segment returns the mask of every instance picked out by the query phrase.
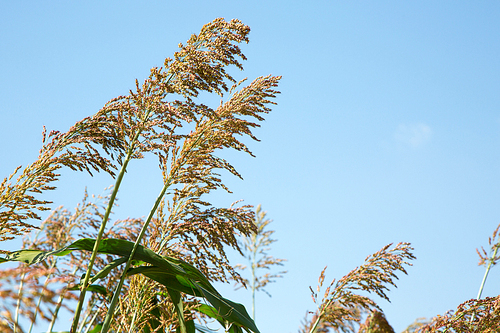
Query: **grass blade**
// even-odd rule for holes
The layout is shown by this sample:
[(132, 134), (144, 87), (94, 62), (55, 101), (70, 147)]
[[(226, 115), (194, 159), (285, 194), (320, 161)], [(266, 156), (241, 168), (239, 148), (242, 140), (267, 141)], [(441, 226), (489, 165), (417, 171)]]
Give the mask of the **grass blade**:
[[(218, 313), (226, 322), (235, 324), (257, 333), (259, 332), (254, 322), (248, 314), (244, 306), (238, 303), (233, 302), (221, 296), (204, 275), (196, 268), (188, 263), (176, 258), (165, 256), (163, 257), (151, 250), (139, 245), (133, 259), (153, 265), (154, 266), (141, 266), (128, 270), (126, 275), (142, 274), (164, 285), (174, 296), (172, 300), (178, 304), (183, 301), (176, 298), (177, 294), (181, 292), (198, 297), (203, 297), (211, 303)], [(20, 261), (30, 264), (41, 262), (51, 255), (61, 256), (66, 255), (76, 250), (92, 251), (97, 240), (86, 238), (78, 240), (62, 249), (51, 251), (29, 250), (22, 250), (8, 253), (0, 262), (13, 261)], [(110, 263), (91, 279), (95, 281), (105, 276), (114, 268), (127, 261), (135, 243), (121, 239), (103, 239), (99, 246), (97, 253), (117, 255), (121, 257)], [(103, 291), (98, 288), (91, 287), (97, 291)], [(231, 330), (237, 332), (236, 327)], [(92, 280), (88, 277), (87, 281)]]

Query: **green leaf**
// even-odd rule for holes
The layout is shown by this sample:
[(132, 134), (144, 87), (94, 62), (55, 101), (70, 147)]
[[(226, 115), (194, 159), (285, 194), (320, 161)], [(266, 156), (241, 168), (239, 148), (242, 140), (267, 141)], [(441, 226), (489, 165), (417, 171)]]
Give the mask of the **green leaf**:
[(167, 273), (161, 268), (154, 266), (141, 266), (128, 271), (127, 274), (128, 275), (142, 274), (171, 289), (191, 295), (201, 297), (205, 295), (197, 287), (195, 284), (186, 279), (181, 276)]
[(100, 324), (96, 325), (91, 331), (88, 332), (91, 333), (98, 333), (100, 332), (102, 328), (102, 324)]
[(234, 302), (227, 299), (223, 297), (218, 293), (214, 293), (199, 286), (205, 297), (214, 307), (221, 316), (226, 320), (231, 323), (235, 323), (241, 326), (248, 328), (254, 332), (259, 333), (259, 331), (243, 305)]
[[(106, 296), (108, 295), (108, 291), (105, 287), (95, 284), (93, 284), (88, 286), (87, 290), (92, 292), (96, 292), (104, 296)], [(74, 290), (78, 289), (78, 287), (74, 287), (69, 290)]]
[[(96, 275), (92, 276), (88, 282), (93, 283), (98, 280), (107, 276), (111, 271), (111, 270), (127, 261), (127, 258), (119, 258), (114, 260), (99, 271)], [(91, 284), (86, 290), (98, 292), (106, 296), (107, 296), (108, 292), (106, 288), (99, 286), (100, 285)], [(83, 281), (81, 281), (80, 284), (72, 287), (68, 290), (78, 290), (82, 285)]]
[(23, 250), (11, 252), (4, 258), (0, 262), (1, 263), (8, 261), (18, 261), (26, 263), (30, 265), (36, 263), (43, 261), (47, 258), (52, 255), (61, 256), (68, 254), (74, 250), (68, 250), (67, 247), (62, 249), (53, 251), (47, 251), (49, 252), (37, 250)]
[(189, 320), (185, 322), (187, 331), (187, 333), (195, 333), (196, 331), (196, 327), (194, 321), (195, 320)]
[(113, 269), (119, 266), (127, 261), (127, 258), (122, 257), (114, 260), (101, 269), (99, 272), (90, 279), (90, 283), (92, 283), (107, 276)]
[[(244, 306), (229, 300), (223, 297), (212, 287), (213, 291), (207, 290), (194, 281), (190, 281), (180, 276), (173, 277), (167, 274), (157, 267), (151, 266), (142, 266), (129, 271), (129, 274), (136, 274), (140, 273), (171, 289), (191, 295), (204, 297), (212, 304), (219, 317), (212, 315), (211, 317), (218, 320), (224, 326), (224, 321), (231, 323), (236, 323), (237, 325), (245, 327), (257, 333), (259, 332), (255, 324), (247, 312)], [(207, 315), (209, 315), (207, 310)]]
[[(132, 275), (140, 273), (177, 292), (181, 292), (191, 295), (205, 298), (209, 301), (224, 320), (255, 332), (259, 333), (255, 324), (248, 314), (243, 305), (231, 301), (222, 297), (203, 274), (196, 268), (188, 263), (176, 258), (159, 255), (149, 249), (139, 245), (133, 259), (147, 263), (153, 266), (142, 266), (128, 270), (127, 275)], [(78, 240), (71, 244), (61, 249), (53, 251), (25, 250), (11, 252), (0, 262), (11, 261), (20, 261), (30, 264), (41, 262), (51, 255), (62, 256), (76, 250), (92, 251), (96, 240), (87, 238)], [(122, 258), (113, 261), (93, 277), (94, 281), (107, 275), (109, 271), (127, 260), (135, 243), (120, 239), (103, 239), (97, 252), (105, 254), (117, 255)], [(237, 329), (231, 332), (238, 332)]]
[(223, 318), (217, 311), (214, 307), (204, 304), (200, 304), (196, 309), (197, 311), (202, 313), (210, 317), (219, 321), (223, 320)]
[(243, 333), (243, 331), (240, 326), (236, 325), (231, 325), (225, 320), (223, 316), (220, 315), (214, 307), (205, 304), (201, 304), (200, 306), (195, 309), (196, 310), (212, 318), (217, 320), (221, 325), (221, 326), (225, 328), (230, 325), (230, 327), (228, 331), (230, 333)]
[(176, 328), (176, 332), (183, 333), (187, 333), (186, 325), (184, 319), (184, 310), (182, 298), (180, 292), (169, 288), (167, 288), (167, 290), (173, 303), (178, 316), (179, 324), (179, 326), (177, 330)]

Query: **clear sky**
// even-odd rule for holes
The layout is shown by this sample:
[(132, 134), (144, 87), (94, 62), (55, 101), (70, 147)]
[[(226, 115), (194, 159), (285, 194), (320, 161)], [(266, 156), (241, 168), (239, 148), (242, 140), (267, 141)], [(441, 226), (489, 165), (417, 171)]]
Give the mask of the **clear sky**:
[[(239, 78), (271, 74), (283, 76), (277, 105), (256, 133), (262, 142), (249, 144), (257, 158), (241, 154), (227, 154), (245, 179), (225, 178), (235, 194), (215, 196), (214, 201), (225, 206), (240, 198), (267, 211), (277, 239), (271, 255), (288, 259), (286, 276), (267, 289), (274, 297), (258, 294), (256, 322), (262, 332), (296, 332), (307, 310), (314, 310), (308, 286), (315, 286), (321, 269), (328, 264), (327, 279), (339, 278), (364, 261), (365, 257), (391, 242), (411, 241), (418, 259), (389, 294), (392, 302), (379, 301), (390, 322), (398, 333), (417, 318), (441, 314), (476, 295), (485, 269), (477, 266), (476, 247), (487, 246), (488, 238), (500, 221), (500, 1), (267, 1), (186, 1), (20, 2), (4, 1), (0, 3), (0, 177), (8, 176), (16, 166), (34, 161), (40, 148), (42, 127), (65, 131), (75, 122), (98, 111), (105, 102), (134, 88), (134, 79), (142, 80), (183, 42), (216, 17), (238, 18), (251, 27), (250, 43), (243, 48), (248, 60)], [(123, 186), (116, 218), (146, 215), (162, 184), (155, 161), (135, 161)], [(113, 181), (103, 174), (93, 178), (65, 171), (59, 189), (43, 197), (72, 208), (80, 201), (86, 184), (90, 192), (98, 194)], [(493, 268), (486, 287), (485, 296), (499, 295), (500, 268)], [(227, 297), (251, 307), (249, 292), (221, 287)], [(19, 243), (1, 245), (16, 249)]]

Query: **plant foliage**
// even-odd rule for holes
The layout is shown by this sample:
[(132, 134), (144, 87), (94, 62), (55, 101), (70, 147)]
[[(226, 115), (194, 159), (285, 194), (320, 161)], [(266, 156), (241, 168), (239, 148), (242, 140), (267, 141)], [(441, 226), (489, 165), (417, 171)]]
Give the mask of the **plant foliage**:
[[(48, 293), (55, 272), (60, 265), (66, 267), (63, 273), (71, 283), (65, 287), (60, 300), (44, 294), (39, 296), (35, 310), (23, 312), (24, 289), (37, 279), (24, 264), (15, 269), (22, 274), (12, 280), (12, 275), (6, 274), (5, 279), (19, 283), (16, 301), (14, 315), (11, 310), (5, 317), (13, 331), (21, 331), (18, 322), (19, 315), (28, 314), (32, 321), (57, 317), (56, 308), (75, 296), (71, 290), (79, 291), (71, 332), (94, 331), (194, 331), (193, 319), (202, 299), (210, 304), (216, 319), (236, 330), (259, 331), (242, 306), (225, 299), (213, 287), (209, 281), (240, 280), (239, 276), (229, 263), (224, 250), (228, 246), (241, 251), (235, 235), (248, 235), (255, 230), (251, 206), (214, 207), (202, 197), (218, 188), (229, 191), (222, 181), (219, 171), (224, 170), (238, 177), (242, 177), (229, 162), (216, 155), (222, 149), (232, 149), (252, 154), (243, 141), (245, 137), (257, 140), (252, 131), (270, 110), (280, 77), (264, 76), (244, 85), (245, 80), (237, 82), (228, 70), (229, 65), (243, 70), (241, 61), (246, 59), (238, 44), (248, 42), (249, 27), (236, 20), (217, 19), (203, 27), (200, 33), (192, 36), (172, 57), (166, 59), (163, 67), (153, 67), (148, 78), (125, 95), (114, 98), (95, 114), (78, 122), (65, 133), (53, 131), (43, 137), (43, 144), (38, 160), (24, 169), (18, 168), (0, 184), (0, 241), (10, 239), (37, 227), (30, 221), (39, 218), (37, 211), (46, 210), (51, 202), (37, 197), (43, 192), (55, 189), (53, 183), (59, 179), (58, 171), (64, 166), (76, 171), (105, 171), (116, 181), (102, 206), (86, 203), (73, 214), (59, 210), (42, 224), (41, 233), (47, 236), (46, 241), (26, 243), (27, 248), (7, 254), (1, 261), (19, 261), (39, 268), (45, 279), (44, 287)], [(117, 220), (111, 229), (107, 226), (123, 178), (131, 161), (142, 158), (149, 153), (156, 154), (164, 182), (163, 187), (146, 218)], [(213, 109), (199, 101), (201, 91), (220, 95), (221, 103)], [(65, 235), (55, 235), (66, 240), (59, 242), (49, 240), (58, 229)], [(60, 260), (69, 255), (65, 266)], [(86, 292), (93, 292), (88, 300)]]
[[(239, 47), (239, 43), (248, 43), (250, 28), (238, 20), (227, 21), (219, 17), (203, 27), (199, 34), (194, 34), (160, 67), (153, 67), (148, 77), (127, 94), (111, 100), (98, 112), (77, 122), (65, 132), (42, 130), (42, 147), (36, 160), (24, 168), (18, 167), (0, 183), (0, 243), (24, 235), (22, 250), (9, 252), (1, 250), (0, 263), (12, 263), (0, 272), (0, 332), (31, 333), (35, 324), (48, 323), (47, 331), (51, 333), (62, 309), (74, 314), (69, 333), (141, 332), (188, 333), (211, 331), (204, 324), (210, 321), (219, 323), (229, 333), (260, 332), (244, 306), (224, 297), (213, 287), (213, 282), (235, 281), (239, 285), (251, 284), (253, 295), (286, 272), (257, 275), (257, 269), (268, 269), (285, 261), (269, 255), (273, 231), (265, 230), (270, 222), (258, 206), (256, 215), (251, 206), (235, 203), (227, 207), (215, 207), (205, 198), (216, 189), (228, 190), (220, 174), (225, 171), (237, 177), (241, 176), (231, 163), (218, 155), (222, 149), (231, 149), (253, 155), (245, 143), (247, 139), (258, 140), (252, 132), (270, 111), (278, 92), (279, 76), (261, 76), (250, 82), (234, 79), (229, 68), (243, 69), (242, 61), (247, 59)], [(333, 332), (394, 333), (379, 304), (366, 295), (375, 295), (388, 301), (387, 291), (415, 257), (409, 242), (394, 245), (390, 244), (366, 258), (364, 263), (327, 287), (321, 299), (317, 296), (323, 286), (326, 268), (321, 272), (316, 290), (310, 288), (317, 310), (307, 315), (300, 333)], [(479, 250), (480, 264), (487, 267), (477, 298), (463, 302), (455, 311), (427, 320), (418, 320), (404, 332), (498, 332), (500, 328), (500, 296), (480, 298), (490, 268), (499, 262), (498, 226), (489, 241), (491, 251)], [(151, 153), (158, 159), (159, 171), (163, 177), (163, 186), (145, 218), (110, 219), (130, 162)], [(52, 202), (41, 195), (56, 188), (60, 170), (66, 167), (74, 171), (107, 173), (114, 183), (104, 195), (90, 198), (85, 191), (83, 201), (71, 212), (59, 206), (37, 227), (36, 222)], [(228, 247), (248, 258), (252, 271), (252, 280), (243, 278), (231, 264), (226, 254)], [(203, 104), (201, 95), (216, 94), (221, 102), (213, 107)], [(20, 322), (29, 322), (28, 329)]]

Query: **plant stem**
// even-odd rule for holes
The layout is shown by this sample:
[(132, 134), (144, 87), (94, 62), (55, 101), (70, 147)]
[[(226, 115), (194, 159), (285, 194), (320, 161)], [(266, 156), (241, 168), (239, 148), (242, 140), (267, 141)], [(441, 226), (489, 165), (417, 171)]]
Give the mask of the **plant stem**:
[(330, 298), (323, 308), (318, 314), (318, 316), (313, 326), (310, 330), (309, 333), (315, 333), (317, 328), (320, 323), (325, 311), (329, 307), (333, 300), (333, 298)]
[(59, 297), (56, 307), (54, 310), (54, 315), (53, 313), (52, 319), (47, 330), (48, 333), (52, 332), (52, 330), (58, 315), (58, 313), (62, 305), (62, 300), (63, 302), (64, 298), (63, 296), (65, 291), (63, 291)]
[(487, 267), (481, 284), (479, 290), (477, 297), (477, 299), (480, 299), (482, 294), (483, 289), (488, 275), (492, 265), (493, 265), (494, 260), (496, 257), (499, 246), (495, 246), (495, 249), (492, 258), (489, 262)]
[(255, 322), (255, 304), (256, 284), (256, 257), (258, 248), (256, 242), (257, 235), (256, 233), (251, 235), (253, 246), (252, 267), (252, 287), (251, 285), (252, 291), (252, 318)]
[[(149, 214), (135, 242), (127, 261), (122, 275), (114, 293), (105, 318), (101, 332), (102, 333), (107, 333), (112, 319), (114, 315), (114, 311), (118, 301), (128, 269), (129, 269), (134, 256), (147, 229), (168, 188), (169, 188), (173, 181), (177, 172), (183, 163), (178, 163), (171, 171), (168, 178), (165, 180), (164, 185), (153, 206), (149, 213)], [(205, 131), (201, 131), (201, 132), (191, 145), (182, 152), (178, 160), (182, 160), (190, 153), (192, 148), (196, 146), (201, 139)]]
[[(36, 320), (37, 315), (39, 311), (42, 298), (43, 294), (41, 294), (39, 298), (36, 306), (33, 320), (31, 322), (30, 327), (28, 333), (31, 333), (32, 331), (33, 326)], [(50, 272), (47, 277), (44, 284), (44, 288), (47, 287), (50, 277), (52, 274), (52, 272)], [(55, 259), (53, 259), (53, 261), (51, 265), (50, 270), (54, 269), (57, 260)], [(43, 288), (41, 292), (43, 293)]]
[[(128, 151), (117, 178), (102, 222), (96, 239), (83, 284), (82, 283), (81, 291), (71, 329), (71, 333), (76, 333), (80, 315), (82, 309), (92, 270), (104, 232), (110, 214), (117, 194), (129, 162), (133, 154), (135, 145), (137, 142), (143, 127), (139, 127), (130, 144)], [(148, 110), (142, 121), (143, 124), (149, 117), (151, 111)]]
[[(491, 259), (490, 259), (481, 283), (477, 297), (477, 299), (480, 299), (482, 294), (483, 289), (488, 275), (490, 270), (494, 263), (498, 250), (499, 246), (497, 246), (498, 244), (494, 246), (496, 247), (495, 248), (492, 256)], [(473, 313), (470, 320), (471, 324), (473, 322), (475, 317), (475, 313)]]
[(170, 186), (171, 180), (170, 178), (169, 181), (165, 183), (152, 208), (149, 213), (148, 217), (143, 226), (135, 242), (131, 252), (124, 268), (124, 271), (114, 293), (104, 321), (101, 333), (106, 333), (109, 329), (109, 328), (114, 312), (126, 275), (126, 273), (130, 267), (131, 263), (139, 245), (141, 240), (145, 233), (157, 209), (160, 204), (167, 189)]
[[(96, 320), (98, 315), (99, 315), (99, 310), (103, 307), (104, 303), (102, 303), (96, 310), (92, 318), (89, 322), (86, 329), (85, 329), (84, 333), (88, 333), (92, 327), (92, 325), (95, 321)], [(83, 331), (83, 325), (81, 325), (79, 330), (77, 331), (80, 333)], [(85, 322), (90, 315), (90, 312), (89, 312), (84, 320), (82, 324)], [(96, 304), (95, 302), (94, 304)]]
[(157, 198), (153, 207), (150, 211), (149, 215), (140, 232), (130, 254), (127, 262), (124, 268), (124, 271), (120, 280), (116, 288), (105, 318), (101, 332), (104, 333), (108, 331), (111, 320), (125, 279), (126, 273), (130, 267), (133, 258), (136, 252), (138, 247), (141, 240), (144, 235), (147, 228), (167, 189), (170, 184), (166, 182)]
[[(52, 319), (48, 328), (47, 332), (52, 332), (52, 330), (58, 315), (58, 313), (62, 305), (62, 303), (64, 299), (64, 293), (66, 292), (67, 288), (67, 286), (61, 293), (58, 300), (56, 307), (53, 314)], [(77, 267), (75, 267), (72, 273), (74, 275), (78, 269), (78, 265)]]
[(18, 292), (18, 298), (16, 306), (15, 314), (14, 329), (14, 333), (18, 333), (17, 332), (19, 326), (18, 322), (19, 318), (19, 313), (20, 305), (22, 297), (22, 293), (24, 282), (24, 278), (26, 274), (26, 273), (24, 270), (21, 276), (21, 279)]
[(71, 330), (72, 333), (76, 333), (77, 326), (79, 321), (80, 314), (82, 310), (86, 292), (90, 278), (92, 270), (98, 251), (98, 250), (110, 213), (120, 185), (132, 153), (128, 153), (123, 163), (121, 169), (114, 186), (107, 208), (96, 239), (83, 284), (82, 283), (81, 291), (79, 299), (75, 313)]

